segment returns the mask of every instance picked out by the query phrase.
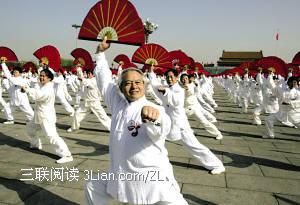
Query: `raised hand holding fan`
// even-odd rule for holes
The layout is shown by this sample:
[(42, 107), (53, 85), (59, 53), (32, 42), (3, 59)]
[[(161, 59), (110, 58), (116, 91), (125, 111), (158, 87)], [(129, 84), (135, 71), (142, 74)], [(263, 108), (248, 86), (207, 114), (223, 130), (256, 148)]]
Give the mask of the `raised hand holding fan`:
[(59, 68), (60, 70), (61, 58), (60, 60), (60, 55), (58, 51), (54, 46), (48, 45), (39, 49), (32, 54), (45, 64), (51, 68), (56, 71), (58, 71)]
[(170, 58), (169, 59), (169, 54), (167, 50), (161, 46), (157, 44), (147, 44), (143, 46), (138, 48), (135, 52), (132, 57), (132, 62), (134, 62), (144, 64), (153, 65), (166, 68), (172, 68), (172, 64)]
[(6, 47), (0, 47), (0, 60), (11, 61), (18, 61), (18, 59), (14, 52), (10, 49)]
[(142, 21), (139, 17), (137, 12), (134, 6), (127, 0), (103, 0), (98, 2), (95, 6), (91, 8), (84, 20), (81, 27), (78, 38), (83, 40), (100, 41), (104, 40), (104, 36), (107, 36), (108, 42), (112, 42), (116, 43), (136, 45), (140, 46), (144, 44), (145, 40), (145, 34), (143, 25)]
[(87, 51), (84, 49), (81, 48), (78, 48), (74, 49), (71, 53), (71, 54), (75, 59), (77, 61), (76, 63), (77, 65), (79, 61), (85, 68), (85, 69), (92, 70), (94, 69), (94, 64), (91, 56), (88, 51)]
[(190, 65), (191, 63), (189, 57), (183, 52), (179, 50), (176, 50), (169, 52), (170, 59), (171, 61), (173, 66), (176, 65), (181, 66)]
[(37, 68), (35, 64), (31, 62), (27, 62), (24, 66), (24, 68), (27, 72), (31, 71), (32, 72), (37, 71)]

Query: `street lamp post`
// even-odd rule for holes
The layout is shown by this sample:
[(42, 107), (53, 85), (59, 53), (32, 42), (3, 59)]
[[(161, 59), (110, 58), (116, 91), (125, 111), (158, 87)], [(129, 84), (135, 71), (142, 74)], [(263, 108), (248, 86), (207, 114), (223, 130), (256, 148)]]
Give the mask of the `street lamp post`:
[(81, 26), (82, 25), (73, 24), (72, 27), (74, 27), (76, 30), (76, 49), (77, 47), (77, 39), (78, 41), (77, 34), (77, 28), (80, 28)]
[(146, 38), (146, 43), (148, 43), (149, 38), (149, 34), (152, 34), (154, 30), (156, 30), (158, 27), (157, 23), (155, 26), (154, 23), (149, 22), (149, 18), (146, 18), (146, 23), (145, 21), (143, 25), (144, 27)]

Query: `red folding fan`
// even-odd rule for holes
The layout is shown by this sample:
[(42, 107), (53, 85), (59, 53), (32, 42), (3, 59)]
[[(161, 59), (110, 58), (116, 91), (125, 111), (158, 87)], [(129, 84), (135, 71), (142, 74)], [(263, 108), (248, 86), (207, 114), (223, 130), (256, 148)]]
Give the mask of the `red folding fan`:
[(183, 66), (192, 64), (191, 63), (189, 57), (183, 52), (179, 50), (177, 50), (169, 52), (170, 59), (172, 63), (173, 67), (175, 65)]
[(39, 49), (32, 54), (45, 64), (56, 71), (58, 71), (59, 68), (60, 70), (61, 58), (60, 60), (60, 55), (58, 51), (54, 46), (48, 45)]
[(0, 47), (0, 58), (1, 60), (12, 61), (18, 61), (18, 59), (14, 52), (10, 49), (6, 47)]
[(27, 62), (24, 66), (24, 68), (27, 72), (31, 71), (32, 72), (37, 71), (37, 68), (35, 64), (31, 62)]
[(146, 45), (139, 47), (135, 52), (132, 57), (132, 62), (140, 63), (144, 64), (153, 65), (166, 68), (172, 68), (172, 64), (170, 58), (169, 59), (169, 54), (167, 50), (161, 46), (157, 44), (146, 44)]
[(296, 65), (300, 65), (300, 50), (294, 57), (292, 61), (292, 64)]
[(240, 64), (239, 68), (243, 69), (244, 70), (248, 69), (248, 71), (252, 71), (257, 70), (255, 66), (252, 62), (242, 62), (244, 63)]
[(122, 67), (122, 70), (124, 70), (128, 68), (138, 68), (134, 63), (130, 62), (126, 64), (125, 63)]
[(189, 69), (195, 70), (195, 62), (193, 58), (191, 57), (189, 57), (191, 64), (189, 65)]
[(112, 73), (112, 75), (117, 75), (117, 73), (118, 71), (114, 69), (110, 68), (110, 69)]
[(134, 6), (127, 0), (103, 0), (98, 2), (95, 6), (91, 8), (84, 20), (81, 27), (78, 38), (83, 40), (102, 41), (106, 35), (109, 41), (107, 42), (112, 42), (116, 43), (137, 45), (139, 46), (144, 45), (145, 41), (145, 33), (142, 20), (140, 18)]
[(89, 52), (84, 49), (80, 48), (78, 48), (74, 49), (71, 53), (71, 54), (77, 61), (76, 66), (78, 63), (78, 61), (86, 68), (84, 69), (93, 70), (95, 66), (94, 65), (92, 58)]
[(270, 57), (265, 57), (259, 60), (257, 64), (258, 66), (263, 68), (263, 73), (267, 74), (269, 70), (273, 70), (275, 73), (280, 74), (283, 76), (287, 76), (288, 72), (288, 70), (285, 62), (281, 59), (277, 57), (273, 56), (268, 56)]
[(149, 72), (150, 68), (150, 65), (145, 64), (142, 69), (142, 71), (143, 73), (148, 72)]
[(116, 56), (114, 59), (115, 62), (123, 65), (125, 64), (129, 64), (130, 62), (130, 60), (128, 56), (124, 54), (119, 54), (121, 55)]
[(195, 62), (195, 70), (205, 70), (202, 64), (198, 62)]

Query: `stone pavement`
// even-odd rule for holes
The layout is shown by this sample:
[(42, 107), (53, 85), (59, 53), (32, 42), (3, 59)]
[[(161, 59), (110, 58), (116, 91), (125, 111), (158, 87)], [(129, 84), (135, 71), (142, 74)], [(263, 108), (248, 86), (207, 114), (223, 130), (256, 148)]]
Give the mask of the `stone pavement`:
[[(179, 142), (166, 142), (166, 147), (169, 152), (169, 157), (174, 169), (174, 175), (180, 186), (185, 199), (191, 204), (225, 205), (240, 204), (268, 204), (272, 205), (281, 204), (300, 204), (300, 135), (299, 130), (279, 124), (275, 126), (275, 139), (261, 139), (264, 132), (264, 114), (262, 118), (263, 126), (252, 125), (252, 117), (251, 112), (254, 107), (249, 106), (249, 114), (240, 114), (240, 108), (230, 102), (224, 90), (216, 84), (214, 97), (219, 106), (216, 110), (215, 115), (218, 121), (216, 125), (225, 137), (221, 141), (216, 140), (191, 118), (190, 123), (199, 141), (213, 151), (223, 162), (226, 168), (226, 172), (216, 176), (208, 173), (187, 151)], [(83, 122), (79, 131), (72, 133), (66, 132), (71, 123), (71, 118), (61, 105), (55, 105), (57, 114), (57, 129), (60, 136), (64, 139), (73, 155), (75, 161), (61, 165), (54, 163), (58, 158), (44, 136), (41, 137), (43, 149), (38, 151), (30, 150), (25, 127), (27, 120), (24, 114), (20, 110), (14, 111), (15, 125), (4, 125), (5, 113), (0, 112), (0, 151), (1, 155), (0, 162), (0, 204), (84, 204), (84, 192), (83, 187), (86, 179), (93, 175), (106, 171), (109, 166), (109, 134), (98, 120), (94, 114), (90, 114)], [(8, 101), (8, 92), (3, 93), (4, 100)], [(110, 204), (123, 204), (113, 200)], [(19, 179), (31, 179), (35, 181), (22, 181)], [(63, 171), (64, 175), (58, 175), (59, 171)], [(74, 100), (74, 93), (71, 93)]]

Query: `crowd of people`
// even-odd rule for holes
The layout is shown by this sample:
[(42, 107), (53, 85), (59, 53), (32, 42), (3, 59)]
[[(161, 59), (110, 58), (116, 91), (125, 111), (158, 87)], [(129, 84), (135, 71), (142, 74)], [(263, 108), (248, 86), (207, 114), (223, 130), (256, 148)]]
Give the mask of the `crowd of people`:
[(248, 113), (248, 105), (251, 103), (258, 107), (252, 110), (253, 116), (253, 125), (261, 125), (260, 113), (267, 113), (271, 114), (265, 118), (265, 134), (261, 137), (265, 139), (271, 138), (275, 138), (274, 131), (274, 125), (276, 122), (280, 122), (284, 125), (300, 129), (300, 87), (299, 83), (300, 79), (300, 75), (295, 76), (291, 73), (285, 78), (278, 74), (274, 74), (273, 69), (269, 69), (269, 73), (265, 75), (262, 72), (262, 68), (258, 68), (258, 73), (253, 79), (246, 70), (245, 75), (241, 76), (237, 73), (233, 76), (232, 75), (217, 77), (214, 80), (227, 91), (229, 99), (234, 103), (241, 107), (241, 114)]
[[(159, 173), (162, 180), (155, 180), (135, 178), (131, 180), (113, 180), (91, 179), (85, 183), (85, 195), (87, 204), (105, 204), (113, 199), (134, 204), (187, 204), (181, 193), (173, 173), (173, 169), (168, 157), (165, 141), (178, 141), (212, 174), (220, 174), (226, 171), (223, 164), (209, 149), (198, 141), (188, 121), (188, 117), (194, 118), (204, 129), (218, 140), (223, 139), (223, 135), (214, 124), (217, 120), (212, 114), (218, 106), (213, 98), (214, 90), (213, 80), (227, 91), (231, 101), (238, 104), (241, 108), (241, 113), (247, 113), (249, 102), (258, 106), (253, 111), (253, 124), (261, 126), (260, 114), (264, 112), (271, 114), (266, 118), (266, 132), (263, 138), (274, 138), (274, 123), (280, 121), (286, 125), (300, 129), (300, 95), (299, 78), (290, 76), (287, 80), (271, 72), (265, 77), (261, 70), (254, 79), (247, 74), (243, 75), (212, 77), (196, 73), (190, 74), (185, 70), (179, 73), (176, 69), (169, 69), (161, 76), (153, 72), (153, 64), (147, 73), (143, 73), (140, 69), (130, 68), (124, 70), (119, 66), (118, 75), (112, 75), (104, 53), (110, 46), (105, 37), (98, 47), (94, 56), (95, 64), (94, 70), (83, 70), (79, 61), (76, 67), (76, 72), (66, 72), (60, 68), (56, 71), (40, 62), (39, 71), (24, 73), (20, 67), (14, 67), (11, 73), (7, 67), (4, 59), (1, 63), (2, 69), (2, 82), (0, 90), (9, 92), (10, 102), (5, 102), (1, 95), (0, 101), (7, 120), (4, 124), (14, 124), (13, 111), (19, 108), (29, 120), (26, 126), (30, 149), (42, 149), (42, 144), (37, 131), (42, 129), (44, 135), (60, 158), (55, 162), (62, 163), (73, 161), (72, 155), (67, 145), (57, 132), (55, 127), (56, 117), (54, 105), (55, 101), (59, 102), (72, 117), (72, 123), (66, 132), (73, 132), (80, 129), (80, 124), (87, 114), (92, 111), (103, 125), (110, 133), (110, 166), (106, 173), (112, 174), (116, 176), (122, 173), (137, 173), (147, 177), (149, 173)], [(73, 107), (69, 103), (72, 99), (68, 92), (68, 88), (76, 93), (76, 101)], [(112, 117), (108, 117), (101, 104), (102, 99)], [(34, 105), (34, 109), (30, 106), (30, 99)], [(152, 98), (155, 103), (148, 101)]]

